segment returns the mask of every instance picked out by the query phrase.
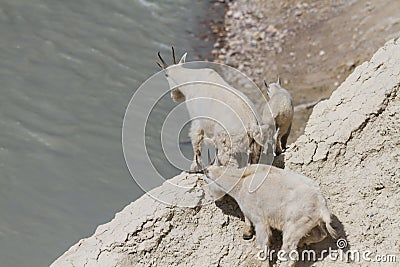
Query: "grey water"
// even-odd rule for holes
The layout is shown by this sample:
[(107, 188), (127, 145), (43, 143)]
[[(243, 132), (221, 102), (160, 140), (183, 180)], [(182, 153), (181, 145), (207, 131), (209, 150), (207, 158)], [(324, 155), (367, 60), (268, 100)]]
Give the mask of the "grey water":
[(207, 16), (209, 2), (185, 0), (67, 0), (0, 0), (0, 266), (47, 266), (80, 239), (91, 235), (98, 225), (111, 220), (116, 212), (143, 194), (130, 175), (124, 161), (121, 143), (121, 129), (125, 109), (135, 90), (148, 78), (158, 70), (155, 64), (157, 50), (168, 55), (171, 44), (175, 46), (178, 53), (189, 52), (189, 58), (199, 51), (199, 41), (194, 38), (201, 18)]

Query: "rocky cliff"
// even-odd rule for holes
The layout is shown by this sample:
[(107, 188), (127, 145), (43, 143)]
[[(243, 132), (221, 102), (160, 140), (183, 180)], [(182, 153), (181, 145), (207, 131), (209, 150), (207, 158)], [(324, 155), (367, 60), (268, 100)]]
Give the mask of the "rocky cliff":
[(371, 250), (374, 255), (397, 254), (397, 262), (400, 262), (400, 206), (400, 132), (400, 39), (398, 38), (387, 43), (375, 53), (371, 60), (358, 67), (332, 95), (329, 99), (317, 105), (311, 115), (304, 133), (291, 147), (286, 156), (286, 167), (315, 178), (323, 189), (332, 210), (343, 226), (347, 240), (352, 250)]
[[(334, 226), (347, 241), (347, 249), (363, 251), (367, 249), (372, 252), (371, 256), (393, 254), (400, 262), (400, 176), (400, 99), (399, 95), (400, 81), (400, 38), (390, 41), (377, 51), (370, 61), (359, 66), (327, 100), (320, 103), (315, 107), (303, 135), (291, 146), (285, 157), (286, 167), (304, 174), (316, 180), (320, 185), (330, 208), (336, 217)], [(109, 223), (99, 226), (92, 236), (81, 240), (54, 262), (52, 266), (256, 266), (261, 264), (255, 257), (257, 251), (253, 241), (244, 241), (241, 236), (243, 220), (240, 210), (232, 199), (227, 198), (220, 202), (197, 206), (210, 200), (208, 193), (203, 187), (202, 176), (182, 174), (171, 179), (174, 183), (188, 187), (186, 191), (178, 194), (167, 183), (152, 191), (152, 195), (168, 195), (171, 203), (184, 202), (194, 208), (180, 208), (175, 205), (165, 205), (146, 195), (126, 207)], [(337, 248), (334, 240), (328, 239), (311, 247), (319, 253), (322, 249)], [(334, 261), (328, 257), (322, 257), (315, 265), (344, 265), (344, 261)], [(279, 234), (275, 233), (274, 245), (279, 244)], [(311, 262), (298, 264), (308, 266)]]

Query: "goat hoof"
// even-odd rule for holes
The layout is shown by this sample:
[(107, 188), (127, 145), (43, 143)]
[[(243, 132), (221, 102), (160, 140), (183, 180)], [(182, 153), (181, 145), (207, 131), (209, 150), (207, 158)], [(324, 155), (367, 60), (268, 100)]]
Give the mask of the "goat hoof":
[(192, 163), (190, 167), (190, 171), (194, 171), (193, 172), (202, 170), (201, 166), (200, 166), (196, 163)]
[(253, 234), (243, 234), (243, 239), (246, 240), (251, 240), (253, 238)]

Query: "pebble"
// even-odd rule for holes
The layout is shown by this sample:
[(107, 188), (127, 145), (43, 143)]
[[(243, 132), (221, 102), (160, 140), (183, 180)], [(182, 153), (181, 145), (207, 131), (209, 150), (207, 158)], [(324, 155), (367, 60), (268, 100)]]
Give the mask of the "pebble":
[(268, 33), (277, 32), (277, 30), (274, 25), (269, 25), (266, 30)]
[(233, 18), (238, 19), (239, 19), (243, 16), (241, 16), (241, 12), (237, 11), (238, 12), (233, 13)]
[(347, 69), (349, 70), (353, 69), (356, 65), (355, 62), (351, 61), (348, 61), (346, 64)]
[(381, 182), (377, 184), (374, 186), (374, 189), (377, 191), (381, 190), (385, 188), (385, 187)]
[(302, 15), (302, 11), (298, 10), (296, 10), (294, 14), (296, 15), (294, 16), (298, 16), (297, 17)]
[(149, 231), (151, 232), (148, 232), (145, 236), (146, 239), (151, 239), (154, 235), (153, 231)]
[(319, 53), (320, 56), (324, 56), (326, 54), (324, 50), (321, 50)]
[(261, 36), (259, 32), (257, 32), (253, 35), (253, 39), (257, 41), (258, 41), (262, 40)]

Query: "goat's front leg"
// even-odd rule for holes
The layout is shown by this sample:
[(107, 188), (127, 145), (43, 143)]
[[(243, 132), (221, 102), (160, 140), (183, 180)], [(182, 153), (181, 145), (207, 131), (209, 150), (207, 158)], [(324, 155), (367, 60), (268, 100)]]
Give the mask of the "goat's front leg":
[(201, 129), (196, 132), (196, 136), (194, 140), (192, 140), (193, 151), (194, 151), (193, 161), (190, 167), (190, 170), (193, 171), (201, 170), (203, 168), (202, 157), (201, 158), (202, 152), (202, 148), (204, 137), (204, 131), (205, 130)]
[(261, 153), (263, 148), (262, 146), (258, 144), (254, 141), (251, 146), (250, 163), (251, 164), (258, 164), (260, 160)]
[(254, 232), (254, 228), (252, 223), (245, 215), (245, 223), (243, 231), (243, 239), (245, 240), (249, 240), (253, 238)]
[(256, 237), (256, 242), (257, 246), (260, 250), (259, 253), (263, 253), (264, 255), (265, 262), (264, 266), (270, 266), (270, 262), (272, 259), (270, 258), (269, 241), (271, 234), (271, 229), (268, 224), (260, 223), (260, 222), (255, 225)]

